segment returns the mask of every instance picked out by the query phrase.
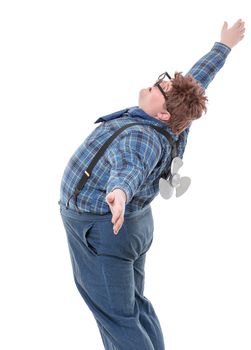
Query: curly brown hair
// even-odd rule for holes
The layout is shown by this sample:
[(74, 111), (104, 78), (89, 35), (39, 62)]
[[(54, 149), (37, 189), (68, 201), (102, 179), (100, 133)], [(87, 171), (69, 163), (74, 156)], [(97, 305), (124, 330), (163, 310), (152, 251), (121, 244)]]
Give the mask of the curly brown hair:
[(179, 134), (190, 125), (192, 121), (201, 117), (202, 113), (207, 111), (206, 104), (208, 100), (205, 94), (203, 87), (194, 79), (192, 75), (183, 76), (181, 72), (175, 72), (174, 78), (172, 80), (172, 88), (166, 92), (166, 101), (165, 106), (168, 111), (171, 115), (171, 117), (167, 123), (168, 125), (175, 134)]

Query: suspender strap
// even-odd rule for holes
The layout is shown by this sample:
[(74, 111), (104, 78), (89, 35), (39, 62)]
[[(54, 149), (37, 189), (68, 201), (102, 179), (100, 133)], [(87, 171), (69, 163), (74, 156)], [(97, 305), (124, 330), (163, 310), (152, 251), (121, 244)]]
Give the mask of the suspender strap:
[(153, 125), (149, 124), (139, 123), (134, 122), (136, 123), (131, 123), (124, 126), (118, 129), (103, 145), (93, 158), (86, 170), (84, 171), (83, 175), (77, 185), (73, 194), (69, 197), (66, 206), (67, 210), (68, 209), (70, 198), (74, 197), (75, 206), (78, 212), (80, 213), (79, 209), (77, 205), (77, 197), (78, 195), (84, 187), (91, 174), (94, 167), (98, 161), (103, 155), (108, 147), (117, 136), (127, 128), (136, 125), (145, 125), (153, 127), (156, 130), (165, 136), (168, 140), (172, 148), (172, 159), (177, 156), (177, 147), (176, 143), (168, 132), (162, 128), (158, 126)]

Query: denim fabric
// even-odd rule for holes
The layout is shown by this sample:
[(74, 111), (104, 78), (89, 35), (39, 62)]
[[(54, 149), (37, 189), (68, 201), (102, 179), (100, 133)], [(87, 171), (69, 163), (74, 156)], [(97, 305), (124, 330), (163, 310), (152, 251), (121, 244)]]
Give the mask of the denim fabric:
[(150, 205), (136, 212), (125, 214), (123, 224), (117, 236), (113, 232), (112, 213), (101, 215), (90, 213), (79, 213), (60, 204), (60, 211), (66, 233), (75, 283), (79, 292), (95, 318), (105, 349), (110, 350), (164, 350), (164, 341), (160, 324), (151, 302), (144, 296), (145, 266), (146, 253), (152, 244), (154, 227), (152, 213)]

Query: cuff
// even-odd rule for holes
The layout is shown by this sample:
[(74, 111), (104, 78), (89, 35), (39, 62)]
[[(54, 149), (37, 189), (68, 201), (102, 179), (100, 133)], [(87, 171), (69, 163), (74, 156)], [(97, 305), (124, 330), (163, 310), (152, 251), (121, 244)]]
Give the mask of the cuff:
[(231, 48), (224, 44), (220, 42), (215, 42), (214, 46), (213, 46), (212, 50), (214, 50), (219, 51), (217, 52), (221, 54), (225, 57), (227, 57), (231, 50)]

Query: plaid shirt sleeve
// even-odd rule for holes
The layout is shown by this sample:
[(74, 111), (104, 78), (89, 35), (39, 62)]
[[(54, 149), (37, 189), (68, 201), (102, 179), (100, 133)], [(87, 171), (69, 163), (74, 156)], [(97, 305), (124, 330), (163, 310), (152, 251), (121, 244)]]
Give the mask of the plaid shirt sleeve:
[[(219, 42), (215, 42), (215, 43), (211, 50), (197, 61), (188, 72), (186, 75), (192, 75), (202, 86), (205, 90), (212, 81), (217, 73), (223, 66), (227, 57), (231, 50), (228, 46)], [(188, 134), (190, 130), (191, 124), (184, 132), (185, 139), (187, 139)]]
[(215, 43), (211, 50), (205, 55), (197, 62), (195, 64), (189, 71), (186, 75), (190, 74), (206, 89), (210, 83), (214, 78), (217, 72), (221, 69), (224, 64), (227, 57), (231, 50), (229, 47), (219, 42), (215, 42)]
[(148, 176), (154, 169), (161, 157), (162, 152), (161, 145), (156, 135), (151, 132), (137, 130), (133, 130), (123, 136), (118, 141), (118, 143), (111, 147), (107, 155), (108, 162), (111, 164), (110, 176), (108, 180), (106, 192), (107, 194), (117, 188), (119, 188), (126, 193), (126, 204), (130, 202), (132, 198)]

